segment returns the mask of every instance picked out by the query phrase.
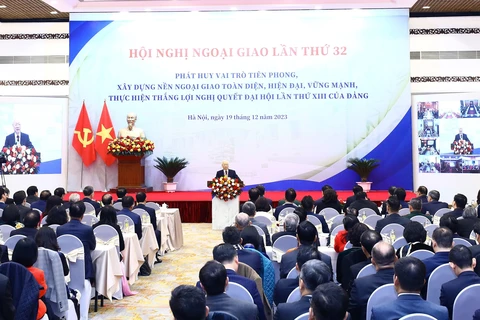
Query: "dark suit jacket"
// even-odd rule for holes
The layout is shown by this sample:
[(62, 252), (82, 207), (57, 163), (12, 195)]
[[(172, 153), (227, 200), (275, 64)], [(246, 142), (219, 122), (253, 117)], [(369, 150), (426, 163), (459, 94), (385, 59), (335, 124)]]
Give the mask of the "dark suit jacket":
[(433, 256), (424, 260), (423, 261), (424, 264), (426, 268), (426, 277), (427, 281), (434, 269), (441, 265), (449, 262), (449, 252), (438, 252)]
[(251, 267), (259, 276), (263, 275), (263, 267), (262, 258), (258, 252), (253, 251), (249, 250), (237, 249), (237, 252), (239, 261)]
[[(228, 176), (229, 178), (241, 180), (237, 174), (236, 174), (235, 170), (229, 169), (228, 170)], [(220, 178), (224, 176), (224, 169), (217, 171), (216, 176), (216, 178)]]
[(123, 208), (123, 209), (117, 212), (117, 215), (121, 215), (121, 214), (125, 215), (129, 217), (133, 220), (135, 227), (135, 232), (137, 235), (139, 240), (141, 239), (142, 235), (142, 224), (140, 216), (138, 214), (134, 213), (128, 209), (127, 208)]
[(373, 292), (379, 287), (386, 284), (393, 283), (394, 268), (388, 269), (383, 269), (374, 274), (356, 279), (354, 281), (352, 285), (351, 293), (349, 303), (349, 311), (353, 320), (362, 320), (366, 318), (366, 308), (368, 299)]
[(22, 227), (24, 228), (17, 229), (12, 231), (10, 235), (12, 236), (15, 235), (23, 235), (32, 239), (35, 240), (35, 237), (38, 231), (36, 228), (32, 228)]
[(26, 201), (27, 202), (31, 204), (34, 202), (38, 201), (40, 199), (36, 196), (27, 196)]
[(465, 219), (458, 220), (457, 231), (457, 232), (460, 236), (465, 238), (469, 238), (475, 224), (479, 222), (480, 222), (480, 218), (463, 218)]
[(272, 246), (271, 238), (267, 227), (264, 223), (258, 221), (254, 218), (251, 218), (250, 220), (253, 226), (254, 225), (255, 225), (261, 228), (265, 234), (265, 238), (266, 242), (265, 246)]
[[(349, 290), (353, 281), (356, 277), (357, 273), (354, 278), (351, 271), (351, 267), (359, 263), (364, 262), (368, 260), (360, 247), (359, 249), (355, 248), (349, 249), (349, 250), (356, 249), (347, 254), (348, 251), (343, 251), (347, 253), (341, 260), (341, 265), (339, 265), (337, 259), (337, 280), (342, 286), (345, 290)], [(341, 274), (341, 280), (338, 279), (339, 269)]]
[(254, 302), (257, 307), (259, 319), (264, 320), (266, 319), (262, 299), (258, 291), (255, 281), (244, 277), (237, 274), (232, 269), (227, 269), (227, 275), (230, 282), (238, 283), (247, 289), (252, 296)]
[(471, 244), (472, 246), (475, 245), (476, 245), (476, 241), (474, 240), (469, 239), (469, 237), (462, 237), (456, 233), (454, 233), (453, 236), (453, 240), (455, 243), (455, 239), (461, 239), (465, 240)]
[(221, 293), (223, 294), (213, 296), (207, 295), (206, 299), (206, 303), (209, 308), (211, 312), (217, 311), (221, 311), (229, 313), (233, 315), (239, 319), (237, 320), (254, 320), (257, 318), (258, 312), (255, 304), (240, 300), (232, 298), (225, 293)]
[(394, 223), (399, 224), (405, 227), (410, 221), (409, 219), (401, 216), (397, 213), (393, 213), (388, 215), (383, 219), (378, 221), (374, 230), (380, 233), (381, 231), (386, 225)]
[(274, 297), (273, 295), (274, 302), (277, 306), (281, 303), (286, 303), (288, 297), (294, 289), (296, 289), (299, 285), (299, 279), (298, 277), (294, 279), (279, 279), (275, 285), (274, 292)]
[(26, 213), (31, 210), (31, 209), (22, 205), (16, 205), (19, 210), (20, 216), (20, 223), (21, 221), (22, 223), (24, 218)]
[(422, 299), (419, 294), (401, 294), (395, 301), (382, 304), (372, 308), (372, 320), (396, 320), (406, 315), (419, 312), (430, 315), (439, 320), (448, 320), (448, 313), (446, 308)]
[(365, 208), (369, 208), (373, 210), (378, 214), (376, 215), (380, 215), (380, 212), (377, 206), (374, 202), (368, 200), (362, 199), (361, 200), (357, 200), (350, 205), (351, 208), (355, 208), (357, 211), (357, 212), (361, 209)]
[(459, 293), (464, 289), (469, 286), (475, 284), (480, 284), (480, 278), (475, 272), (471, 271), (465, 271), (461, 273), (457, 278), (443, 284), (441, 289), (440, 300), (441, 305), (447, 307), (449, 313), (450, 319), (452, 316), (454, 302)]
[(93, 200), (89, 198), (83, 198), (82, 201), (88, 203), (89, 203), (95, 208), (95, 212), (97, 216), (98, 214), (101, 209), (101, 208), (100, 204), (96, 201)]
[(82, 224), (80, 220), (73, 219), (67, 223), (58, 227), (56, 233), (58, 237), (62, 235), (69, 234), (75, 236), (81, 240), (83, 244), (85, 252), (85, 279), (95, 279), (95, 274), (91, 256), (91, 250), (94, 250), (96, 246), (96, 240), (93, 231), (92, 227)]
[[(26, 146), (28, 148), (34, 148), (34, 147), (29, 138), (29, 135), (22, 132), (20, 134), (20, 145)], [(9, 134), (11, 135), (6, 136), (4, 147), (10, 147), (16, 144), (16, 140), (15, 133)]]
[[(291, 269), (296, 266), (297, 257), (298, 253), (297, 249), (283, 255), (281, 259), (280, 266), (280, 278), (286, 278), (286, 277)], [(330, 270), (333, 270), (330, 256), (326, 255), (327, 254), (320, 253), (321, 260), (329, 266)]]
[(457, 208), (450, 212), (445, 214), (446, 215), (450, 215), (456, 217), (458, 219), (460, 217), (462, 217), (463, 213), (463, 209), (459, 208)]
[(357, 196), (353, 195), (349, 197), (348, 197), (342, 210), (345, 214), (346, 213), (346, 209), (354, 202), (356, 201), (356, 197)]
[(480, 309), (479, 309), (475, 311), (474, 315), (472, 320), (480, 320)]
[(12, 297), (10, 282), (8, 277), (0, 273), (0, 320), (10, 320), (15, 318), (15, 306)]
[(311, 215), (319, 219), (322, 225), (322, 233), (330, 233), (330, 231), (328, 227), (328, 225), (326, 221), (324, 216), (323, 215), (315, 214), (312, 212), (308, 212), (306, 216)]
[(367, 258), (366, 260), (355, 264), (350, 266), (350, 275), (351, 281), (348, 285), (348, 286), (345, 290), (349, 293), (350, 293), (353, 282), (356, 278), (361, 269), (371, 263), (371, 258)]
[(135, 208), (146, 210), (150, 217), (150, 222), (152, 223), (154, 231), (155, 230), (157, 230), (157, 220), (156, 216), (155, 209), (148, 207), (144, 204), (138, 204)]
[(305, 313), (309, 312), (310, 305), (311, 295), (305, 295), (299, 300), (295, 302), (289, 303), (282, 303), (278, 305), (277, 310), (274, 317), (275, 320), (294, 320), (299, 316)]
[(277, 220), (278, 220), (279, 213), (284, 209), (287, 208), (296, 208), (297, 206), (291, 203), (286, 203), (282, 205), (277, 207), (274, 212), (274, 215)]
[(480, 245), (475, 245), (470, 247), (469, 248), (472, 253), (472, 256), (478, 261), (476, 266), (474, 270), (480, 277)]
[(296, 237), (296, 233), (295, 231), (293, 232), (286, 231), (282, 231), (280, 232), (274, 233), (272, 236), (272, 244), (280, 237), (286, 235), (291, 235), (295, 237)]
[(46, 201), (44, 200), (39, 200), (31, 204), (31, 209), (39, 209), (42, 213), (45, 212), (46, 208)]
[(430, 201), (432, 202), (424, 203), (422, 205), (422, 213), (424, 214), (428, 211), (432, 217), (439, 209), (445, 208), (448, 208), (448, 204), (444, 202), (434, 201)]
[(342, 207), (339, 201), (338, 200), (335, 202), (328, 202), (328, 203), (321, 201), (320, 201), (314, 205), (316, 205), (316, 208), (315, 213), (320, 213), (320, 211), (326, 208), (332, 208), (339, 212), (339, 215), (342, 211)]
[[(468, 137), (464, 132), (463, 134), (463, 140), (468, 141), (470, 141)], [(455, 137), (455, 141), (457, 141), (461, 140), (460, 138), (460, 134), (456, 134)]]

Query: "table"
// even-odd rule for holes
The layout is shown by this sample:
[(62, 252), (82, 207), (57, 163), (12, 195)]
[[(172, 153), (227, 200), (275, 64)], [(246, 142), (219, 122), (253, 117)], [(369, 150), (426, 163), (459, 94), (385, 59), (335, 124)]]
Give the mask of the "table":
[(334, 275), (334, 279), (336, 279), (336, 271), (338, 254), (334, 249), (333, 247), (321, 246), (319, 246), (318, 249), (321, 253), (328, 255), (331, 259), (332, 267)]
[(96, 249), (91, 252), (92, 261), (95, 266), (96, 278), (96, 289), (98, 293), (106, 297), (111, 301), (113, 295), (119, 288), (123, 274), (122, 269), (117, 252), (117, 247), (111, 244), (107, 245), (97, 243)]
[(140, 240), (140, 244), (142, 251), (143, 256), (147, 256), (149, 265), (153, 267), (155, 259), (156, 252), (159, 250), (155, 234), (155, 232), (151, 223), (142, 224), (142, 237)]
[(163, 217), (159, 210), (156, 211), (157, 221), (157, 228), (160, 232), (161, 234), (159, 254), (163, 255), (167, 252), (168, 248), (168, 243), (167, 245), (169, 235), (167, 222), (167, 218)]
[(132, 286), (135, 282), (140, 268), (144, 262), (144, 259), (141, 246), (136, 233), (124, 233), (123, 235), (125, 246), (124, 250), (122, 252), (123, 257), (125, 266), (125, 274), (128, 279), (128, 283)]
[[(166, 243), (167, 251), (172, 251), (179, 250), (183, 245), (183, 234), (182, 223), (180, 213), (178, 208), (162, 208), (156, 211), (157, 215), (157, 220), (160, 216), (164, 218), (168, 232)], [(163, 242), (163, 231), (161, 228), (162, 236), (162, 244)]]

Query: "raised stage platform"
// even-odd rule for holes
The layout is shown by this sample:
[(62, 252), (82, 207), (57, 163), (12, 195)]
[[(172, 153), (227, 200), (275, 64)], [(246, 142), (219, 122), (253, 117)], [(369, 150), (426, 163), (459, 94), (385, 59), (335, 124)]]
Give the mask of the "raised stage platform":
[[(211, 193), (207, 191), (178, 192), (170, 193), (156, 191), (147, 193), (147, 201), (156, 202), (160, 204), (166, 203), (171, 208), (179, 208), (181, 216), (182, 222), (189, 223), (211, 223), (212, 219), (211, 215), (212, 209), (212, 205), (211, 201), (212, 197)], [(368, 193), (370, 200), (374, 201), (378, 204), (388, 198), (388, 191), (384, 190), (375, 190)], [(266, 197), (272, 199), (275, 208), (279, 201), (284, 199), (284, 191), (267, 191)], [(322, 191), (297, 191), (297, 199), (300, 200), (307, 195), (311, 195), (316, 200), (322, 197)], [(352, 191), (337, 191), (338, 199), (343, 203), (348, 197), (352, 195)], [(97, 191), (94, 193), (95, 200), (100, 201), (105, 192)], [(244, 191), (240, 196), (240, 201), (244, 202), (248, 200), (248, 192)], [(407, 201), (416, 196), (413, 192), (407, 192)], [(68, 199), (70, 194), (66, 194), (65, 199)], [(112, 194), (115, 200), (116, 195)], [(133, 193), (129, 194), (135, 197)]]

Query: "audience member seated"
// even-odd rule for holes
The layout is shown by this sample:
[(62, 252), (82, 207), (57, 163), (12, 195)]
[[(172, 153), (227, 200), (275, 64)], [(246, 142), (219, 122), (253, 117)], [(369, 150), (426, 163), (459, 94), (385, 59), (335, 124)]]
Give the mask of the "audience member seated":
[(280, 237), (286, 235), (296, 236), (296, 233), (297, 227), (299, 223), (299, 217), (296, 213), (291, 213), (286, 216), (284, 220), (284, 230), (286, 231), (281, 231), (273, 234), (272, 237), (272, 243), (276, 243), (274, 242)]
[(48, 215), (52, 208), (56, 206), (64, 206), (65, 210), (66, 208), (62, 200), (60, 197), (53, 195), (49, 197), (46, 203), (45, 209), (46, 210), (42, 212), (42, 218)]
[[(357, 184), (355, 184), (355, 185), (352, 189), (353, 195), (348, 197), (343, 207), (342, 211), (346, 214), (347, 212), (347, 208), (350, 207), (351, 204), (357, 200), (356, 195), (357, 193), (362, 192), (364, 191), (362, 187)], [(378, 208), (377, 209), (378, 211)]]
[(31, 186), (27, 188), (26, 192), (27, 196), (26, 201), (27, 202), (30, 204), (39, 200), (38, 195), (38, 188), (35, 186)]
[(8, 277), (0, 273), (0, 319), (15, 319), (16, 309), (13, 301), (11, 288), (10, 281)]
[(63, 203), (67, 202), (64, 199), (65, 194), (66, 196), (66, 192), (64, 188), (63, 187), (59, 187), (55, 189), (53, 195), (60, 197)]
[[(221, 311), (231, 314), (241, 320), (247, 320), (260, 318), (259, 310), (255, 304), (237, 299), (226, 294), (225, 291), (229, 282), (237, 283), (243, 286), (245, 285), (236, 281), (239, 276), (235, 275), (235, 281), (231, 278), (227, 268), (217, 261), (209, 261), (199, 270), (199, 284), (196, 285), (201, 287), (206, 294), (206, 303), (210, 312)], [(253, 282), (251, 280), (244, 278), (246, 280)], [(255, 284), (252, 286), (256, 289)]]
[(8, 197), (8, 196), (5, 190), (7, 188), (5, 187), (0, 187), (0, 209), (2, 209), (3, 210), (6, 206), (6, 201)]
[(380, 215), (380, 212), (376, 204), (368, 199), (366, 193), (362, 191), (360, 191), (355, 195), (356, 199), (349, 207), (354, 209), (358, 212), (362, 209), (368, 208), (373, 210), (378, 215)]
[(469, 237), (461, 237), (458, 233), (458, 221), (456, 217), (454, 215), (446, 214), (446, 215), (442, 216), (439, 223), (440, 227), (445, 227), (451, 230), (453, 234), (453, 237), (454, 241), (459, 238), (465, 240), (473, 245), (476, 245), (476, 241), (469, 239)]
[[(73, 193), (69, 195), (69, 200), (68, 202), (64, 202), (63, 206), (67, 209), (69, 209), (71, 205), (72, 204), (77, 202), (80, 201), (80, 195), (77, 193)], [(48, 201), (47, 202), (48, 204)]]
[(35, 239), (35, 235), (37, 234), (38, 228), (40, 221), (40, 215), (37, 211), (33, 210), (29, 210), (26, 214), (23, 221), (24, 227), (12, 231), (10, 235), (10, 236), (19, 235), (23, 235), (32, 239)]
[(180, 285), (174, 289), (171, 293), (171, 297), (169, 303), (169, 305), (175, 320), (205, 320), (209, 313), (209, 308), (206, 304), (206, 298), (204, 293), (198, 288), (193, 286), (185, 285)]
[[(238, 275), (237, 273), (238, 267), (238, 257), (237, 252), (233, 246), (229, 244), (221, 244), (214, 247), (213, 252), (213, 256), (214, 260), (222, 264), (226, 269), (229, 282), (233, 282), (243, 286), (247, 289), (251, 295), (257, 308), (258, 312), (258, 316), (260, 320), (266, 319), (263, 303), (261, 297), (254, 281)], [(208, 298), (207, 300), (207, 306), (208, 304)], [(227, 283), (225, 283), (226, 288)]]
[[(48, 198), (51, 196), (51, 192), (48, 190), (43, 190), (40, 194), (39, 200), (31, 204), (31, 208), (34, 209), (34, 208), (39, 210), (42, 212), (46, 212), (46, 206)], [(17, 206), (18, 204), (15, 200), (15, 194), (14, 197), (14, 201), (16, 202)], [(26, 199), (26, 194), (25, 197)]]
[(440, 199), (440, 195), (439, 191), (435, 190), (431, 190), (428, 194), (428, 202), (426, 203), (422, 203), (422, 213), (425, 214), (428, 212), (431, 216), (435, 215), (436, 212), (440, 209), (444, 208), (448, 208), (448, 204), (444, 202), (440, 202), (439, 199)]
[[(387, 209), (387, 198), (382, 204), (381, 215), (386, 216), (388, 214)], [(391, 186), (388, 190), (389, 197), (392, 196), (396, 195), (395, 194), (396, 187), (395, 186)]]
[(286, 200), (281, 206), (279, 201), (279, 206), (275, 209), (274, 214), (275, 217), (278, 221), (279, 214), (283, 209), (288, 208), (296, 208), (297, 204), (294, 203), (296, 198), (296, 191), (292, 188), (290, 188), (285, 191), (285, 198)]
[(69, 266), (66, 259), (65, 255), (61, 252), (60, 253), (60, 248), (58, 243), (56, 234), (54, 230), (47, 226), (44, 226), (39, 229), (36, 235), (35, 240), (36, 244), (38, 248), (43, 248), (58, 252), (61, 260), (64, 274), (66, 277), (69, 273)]
[(433, 251), (432, 247), (423, 243), (426, 241), (427, 233), (423, 226), (418, 222), (412, 221), (406, 225), (403, 232), (403, 236), (407, 243), (408, 244), (396, 250), (396, 254), (398, 258), (402, 258), (407, 256), (411, 253), (418, 250), (424, 250)]
[(277, 308), (274, 319), (279, 320), (292, 320), (305, 313), (309, 313), (310, 301), (311, 300), (313, 291), (320, 285), (329, 282), (332, 278), (331, 269), (323, 262), (319, 260), (310, 260), (303, 264), (300, 272), (299, 281), (299, 286), (301, 297), (301, 299), (297, 301), (288, 303), (280, 303)]
[[(344, 275), (344, 281), (342, 281), (342, 286), (348, 293), (351, 291), (351, 287), (353, 283), (361, 269), (371, 263), (371, 255), (374, 245), (383, 240), (382, 239), (381, 235), (377, 232), (373, 230), (368, 230), (363, 232), (360, 238), (360, 240), (362, 251), (366, 258), (365, 260), (351, 265), (349, 269), (349, 273)], [(351, 281), (347, 283), (348, 279)]]
[(341, 284), (345, 288), (353, 280), (350, 276), (350, 266), (367, 260), (367, 258), (363, 252), (361, 248), (361, 244), (360, 240), (363, 233), (370, 230), (368, 226), (362, 223), (357, 223), (351, 230), (347, 235), (347, 240), (351, 243), (352, 247), (341, 252), (339, 254), (337, 258), (337, 282)]
[(112, 206), (113, 208), (113, 198), (111, 194), (107, 193), (105, 193), (102, 197), (101, 203), (102, 201), (102, 206)]
[(23, 219), (25, 215), (25, 214), (31, 209), (25, 206), (26, 202), (26, 193), (22, 190), (14, 193), (13, 199), (16, 206), (19, 212), (20, 217), (19, 218), (18, 222), (23, 222)]
[[(302, 246), (312, 246), (316, 247), (317, 235), (317, 229), (313, 224), (308, 221), (303, 221), (305, 222), (301, 222), (297, 228), (297, 233), (298, 247), (284, 254), (281, 259), (280, 266), (280, 278), (286, 278), (290, 270), (295, 267), (298, 253), (298, 248)], [(332, 265), (330, 256), (320, 253), (321, 259), (332, 271)]]
[(127, 194), (127, 189), (122, 187), (118, 187), (116, 192), (117, 200), (113, 203), (122, 202), (123, 196), (124, 198)]
[(396, 188), (394, 192), (394, 194), (397, 198), (400, 203), (401, 208), (400, 206), (399, 210), (402, 208), (408, 208), (408, 203), (405, 201), (406, 197), (406, 192), (404, 188)]
[(249, 199), (247, 200), (249, 201), (255, 204), (255, 203), (258, 199), (260, 196), (259, 190), (255, 187), (248, 190)]
[(428, 196), (427, 198), (428, 191), (427, 187), (423, 186), (419, 186), (416, 192), (415, 192), (417, 195), (417, 197), (413, 199), (417, 199), (420, 200), (421, 204), (428, 203)]
[(142, 237), (142, 224), (140, 216), (137, 214), (132, 212), (132, 211), (134, 207), (134, 200), (132, 196), (124, 196), (121, 201), (123, 209), (117, 212), (117, 215), (125, 215), (129, 217), (133, 220), (134, 224), (135, 233), (137, 234), (139, 241)]
[(422, 213), (422, 203), (420, 199), (419, 198), (415, 198), (409, 201), (409, 207), (410, 213), (404, 217), (410, 219), (411, 219), (416, 216), (423, 216), (427, 218), (432, 222), (432, 216), (428, 215)]
[(261, 228), (265, 234), (265, 239), (266, 241), (265, 246), (271, 246), (271, 240), (269, 232), (267, 226), (263, 223), (255, 219), (256, 212), (256, 208), (254, 202), (248, 201), (242, 206), (242, 212), (247, 214), (251, 223), (251, 225), (255, 225)]
[(464, 195), (459, 193), (454, 196), (453, 204), (452, 206), (454, 210), (446, 214), (446, 215), (450, 215), (455, 217), (457, 218), (462, 217), (463, 213), (464, 210), (467, 203), (467, 197)]
[[(266, 199), (269, 205), (272, 206), (272, 200), (266, 197), (265, 196), (265, 187), (262, 185), (257, 185), (256, 187), (258, 190), (260, 198), (262, 198)], [(259, 211), (258, 208), (257, 211)], [(268, 211), (270, 211), (269, 209)], [(255, 203), (256, 205), (256, 202)]]
[(242, 230), (241, 233), (242, 242), (245, 248), (249, 248), (254, 249), (260, 252), (266, 257), (268, 257), (266, 254), (266, 249), (265, 251), (264, 243), (262, 238), (255, 227), (249, 225)]
[(332, 208), (341, 213), (342, 209), (342, 207), (339, 201), (338, 200), (338, 196), (335, 190), (333, 189), (326, 189), (323, 193), (323, 198), (319, 201), (315, 203), (316, 207), (315, 211), (318, 215), (323, 209), (328, 208)]
[[(453, 270), (457, 278), (443, 284), (441, 289), (440, 300), (441, 305), (447, 307), (450, 318), (452, 318), (454, 302), (459, 293), (468, 286), (476, 284), (480, 284), (480, 278), (474, 271), (476, 264), (476, 259), (472, 257), (471, 251), (465, 245), (457, 245), (450, 250), (449, 257), (450, 266)], [(475, 303), (472, 300), (471, 303)]]
[(2, 215), (0, 219), (0, 225), (2, 224), (9, 225), (15, 228), (20, 221), (20, 212), (17, 206), (12, 204), (13, 205), (8, 205), (3, 211)]
[(313, 212), (314, 208), (314, 203), (313, 199), (309, 194), (302, 199), (301, 204), (301, 208), (303, 208), (306, 215), (310, 215), (314, 216), (318, 219), (320, 220), (322, 227), (322, 233), (329, 233), (329, 228), (324, 216), (322, 215), (316, 214)]
[[(480, 245), (476, 245), (469, 247), (469, 249), (472, 253), (472, 256), (478, 260), (480, 259)], [(475, 234), (475, 238), (478, 244), (479, 242), (480, 244), (480, 223), (476, 223), (473, 230)], [(477, 274), (480, 275), (480, 262), (474, 269)]]
[[(138, 192), (136, 195), (137, 206), (133, 209), (137, 209), (136, 208), (145, 210), (149, 215), (150, 217), (150, 221), (153, 227), (158, 246), (158, 248), (161, 248), (161, 232), (158, 228), (157, 220), (156, 215), (155, 209), (146, 206), (147, 200), (147, 195), (143, 192)], [(157, 262), (161, 262), (161, 258), (160, 260), (157, 254)]]
[(83, 193), (84, 197), (82, 200), (84, 202), (89, 203), (94, 207), (96, 215), (98, 215), (99, 212), (101, 207), (100, 208), (100, 204), (96, 201), (94, 199), (94, 188), (91, 186), (87, 186), (83, 189)]
[(451, 229), (440, 227), (435, 229), (432, 235), (432, 247), (435, 253), (434, 256), (428, 258), (422, 261), (425, 265), (426, 269), (426, 280), (428, 281), (430, 275), (434, 269), (441, 265), (449, 262), (449, 253), (452, 248), (453, 244), (453, 235)]
[(4, 194), (2, 197), (2, 201), (4, 198), (4, 201), (3, 201), (5, 204), (6, 205), (14, 204), (14, 202), (13, 198), (9, 198), (10, 192), (10, 191), (7, 187), (3, 187), (5, 193)]
[(98, 222), (92, 226), (93, 230), (97, 227), (101, 225), (108, 225), (112, 227), (117, 231), (119, 239), (119, 248), (121, 253), (125, 248), (125, 244), (124, 241), (123, 234), (117, 220), (117, 213), (116, 211), (113, 207), (109, 206), (107, 207), (101, 208), (100, 212), (99, 213), (99, 222)]
[(259, 197), (255, 202), (256, 213), (257, 212), (266, 213), (270, 212), (271, 208), (271, 206), (266, 198), (263, 197)]
[(409, 219), (401, 216), (397, 213), (400, 209), (400, 202), (396, 196), (391, 196), (387, 201), (387, 210), (388, 214), (385, 218), (378, 221), (374, 230), (381, 233), (381, 230), (386, 226), (393, 223), (399, 224), (405, 227), (410, 221)]
[(348, 311), (348, 295), (342, 288), (331, 282), (327, 282), (318, 286), (313, 293), (310, 304), (309, 315), (309, 320), (322, 320), (326, 319), (333, 320), (345, 320), (349, 318)]
[(95, 249), (96, 245), (96, 240), (93, 231), (92, 227), (84, 224), (83, 225), (81, 221), (85, 212), (85, 207), (84, 203), (80, 201), (71, 205), (69, 213), (71, 220), (67, 223), (58, 227), (56, 233), (58, 237), (62, 235), (69, 234), (75, 236), (82, 241), (84, 247), (85, 267), (85, 279), (95, 279), (95, 274), (91, 256), (91, 251)]
[(382, 241), (374, 246), (372, 250), (372, 263), (375, 267), (377, 273), (363, 277), (358, 278), (353, 281), (349, 303), (349, 309), (352, 319), (353, 320), (362, 320), (366, 318), (366, 308), (368, 299), (373, 292), (379, 287), (393, 282), (394, 266), (396, 259), (395, 251), (392, 245)]
[(395, 301), (382, 304), (372, 308), (372, 320), (396, 320), (410, 314), (417, 313), (427, 314), (438, 320), (448, 320), (448, 312), (445, 307), (438, 306), (437, 304), (423, 300), (420, 295), (421, 290), (424, 285), (426, 272), (425, 265), (419, 259), (412, 257), (406, 257), (396, 261), (394, 269), (394, 286), (397, 293), (398, 297)]
[[(279, 279), (275, 285), (274, 294), (274, 298), (275, 306), (286, 302), (288, 297), (292, 291), (298, 287), (299, 283), (299, 277), (297, 276), (296, 278), (284, 279)], [(301, 246), (298, 250), (297, 261), (295, 267), (299, 275), (302, 267), (307, 261), (314, 260), (320, 260), (320, 253), (315, 247), (307, 246)]]
[(480, 217), (479, 219), (477, 213), (476, 208), (475, 208), (471, 206), (467, 206), (464, 210), (462, 215), (463, 219), (458, 220), (457, 229), (458, 236), (469, 239), (474, 226), (476, 223), (480, 222)]
[(224, 243), (232, 244), (237, 251), (239, 261), (248, 265), (255, 270), (256, 273), (261, 276), (263, 275), (262, 259), (260, 255), (253, 251), (249, 250), (245, 250), (242, 244), (243, 240), (240, 235), (240, 231), (234, 227), (227, 227), (223, 230), (222, 235)]
[(46, 224), (47, 226), (55, 224), (59, 225), (63, 225), (67, 223), (68, 221), (68, 217), (67, 213), (65, 209), (62, 205), (58, 205), (49, 210), (46, 220)]
[(337, 252), (341, 252), (343, 251), (345, 246), (348, 241), (347, 236), (348, 236), (348, 232), (351, 231), (354, 226), (359, 223), (357, 216), (348, 214), (343, 219), (344, 230), (339, 231), (335, 237), (334, 242), (334, 250)]
[(37, 259), (38, 255), (38, 249), (35, 243), (35, 241), (29, 238), (24, 238), (18, 241), (14, 249), (12, 257), (12, 261), (20, 264), (27, 268), (32, 274), (38, 283), (39, 287), (39, 298), (38, 305), (37, 320), (45, 316), (47, 309), (46, 305), (41, 298), (44, 296), (48, 288), (45, 279), (44, 272), (37, 268), (33, 267), (33, 266)]

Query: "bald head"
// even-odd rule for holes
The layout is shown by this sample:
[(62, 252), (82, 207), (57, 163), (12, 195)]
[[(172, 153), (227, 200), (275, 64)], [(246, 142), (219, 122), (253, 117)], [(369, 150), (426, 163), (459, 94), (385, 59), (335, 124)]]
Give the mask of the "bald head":
[(223, 160), (225, 161), (222, 161), (222, 166), (223, 170), (228, 170), (229, 168), (229, 162), (227, 160)]
[(396, 259), (395, 250), (392, 245), (383, 241), (381, 241), (374, 245), (372, 252), (372, 264), (374, 264), (377, 270), (391, 268), (393, 268)]

